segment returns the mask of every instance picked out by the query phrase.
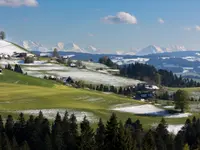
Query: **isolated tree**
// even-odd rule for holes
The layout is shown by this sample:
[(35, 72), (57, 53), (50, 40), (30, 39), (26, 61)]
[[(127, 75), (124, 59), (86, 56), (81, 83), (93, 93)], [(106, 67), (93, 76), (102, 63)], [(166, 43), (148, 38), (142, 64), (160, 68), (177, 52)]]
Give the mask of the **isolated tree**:
[(72, 62), (72, 61), (69, 57), (67, 60), (67, 66), (70, 66)]
[(6, 38), (5, 32), (3, 31), (1, 31), (0, 34), (0, 39), (3, 40)]
[(55, 48), (53, 51), (53, 52), (52, 56), (55, 57), (59, 58), (59, 54), (57, 49)]
[(32, 57), (25, 57), (24, 63), (33, 63), (34, 62), (34, 58)]
[(183, 112), (188, 108), (189, 102), (189, 96), (188, 92), (187, 92), (183, 90), (179, 90), (174, 94), (175, 108), (177, 109), (181, 109), (181, 112)]
[(82, 67), (82, 62), (79, 60), (76, 61), (76, 65), (78, 68)]
[(23, 72), (20, 66), (21, 65), (16, 64), (14, 68), (14, 71), (19, 73), (23, 74)]

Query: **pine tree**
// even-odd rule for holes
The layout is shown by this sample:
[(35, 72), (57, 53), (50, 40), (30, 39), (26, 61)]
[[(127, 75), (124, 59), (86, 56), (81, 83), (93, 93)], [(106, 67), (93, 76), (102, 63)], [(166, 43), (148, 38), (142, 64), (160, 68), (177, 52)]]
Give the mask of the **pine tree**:
[(105, 135), (105, 127), (103, 123), (101, 117), (98, 124), (98, 128), (96, 130), (95, 140), (96, 142), (96, 149), (99, 150), (100, 150), (104, 149), (104, 145)]
[(63, 137), (64, 150), (65, 149), (69, 148), (68, 147), (70, 135), (70, 125), (68, 116), (68, 112), (66, 111), (63, 118), (62, 123)]
[(61, 117), (59, 113), (57, 113), (56, 118), (52, 127), (52, 136), (53, 144), (53, 148), (57, 150), (61, 150), (63, 146), (63, 140), (62, 136), (63, 138), (63, 133), (61, 121), (62, 121), (61, 118)]
[(145, 135), (144, 139), (143, 140), (143, 147), (142, 145), (143, 148), (141, 149), (146, 150), (155, 150), (156, 146), (154, 138), (153, 133), (150, 129)]
[(119, 147), (118, 132), (118, 123), (117, 118), (115, 113), (113, 113), (108, 121), (107, 120), (105, 135), (106, 135), (105, 138), (105, 143), (106, 149), (117, 149)]
[(175, 140), (174, 146), (175, 144), (175, 150), (183, 150), (184, 144), (184, 132), (183, 131), (179, 131), (179, 132), (176, 136), (174, 142)]
[(0, 114), (0, 133), (4, 132), (5, 128), (4, 127), (2, 116)]
[(77, 145), (78, 135), (78, 127), (76, 117), (73, 113), (70, 117), (69, 121), (70, 133), (69, 141), (68, 148), (69, 150), (73, 150), (77, 149)]
[(51, 139), (48, 134), (46, 134), (44, 142), (44, 150), (52, 150), (52, 143)]
[(80, 125), (81, 130), (80, 141), (80, 150), (90, 150), (95, 149), (95, 145), (94, 134), (93, 130), (90, 126), (90, 124), (88, 120), (86, 119), (86, 115)]
[(120, 120), (119, 127), (119, 131), (118, 135), (119, 145), (118, 149), (121, 150), (132, 150), (136, 147), (135, 146), (133, 142), (132, 136), (129, 128), (127, 128), (125, 129), (121, 121)]
[(13, 118), (11, 115), (8, 115), (5, 126), (5, 130), (6, 134), (8, 137), (9, 141), (12, 141), (14, 133), (13, 132), (14, 123)]

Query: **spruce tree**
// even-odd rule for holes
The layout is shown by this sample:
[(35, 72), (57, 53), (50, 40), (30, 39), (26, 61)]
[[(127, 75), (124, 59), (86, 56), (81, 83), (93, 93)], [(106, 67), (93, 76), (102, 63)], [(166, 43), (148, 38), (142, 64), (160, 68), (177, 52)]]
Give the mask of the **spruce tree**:
[(174, 146), (175, 144), (175, 150), (183, 150), (184, 144), (184, 131), (179, 131), (175, 138), (174, 143), (175, 141)]
[(14, 133), (13, 134), (14, 130), (13, 132), (14, 123), (13, 118), (11, 115), (8, 115), (5, 126), (5, 130), (6, 134), (8, 137), (9, 141), (12, 141)]
[(155, 150), (156, 149), (156, 145), (155, 140), (153, 134), (153, 133), (150, 129), (145, 135), (143, 141), (142, 149), (145, 150)]
[(95, 145), (94, 134), (93, 130), (90, 126), (90, 125), (89, 121), (86, 119), (86, 115), (80, 125), (81, 132), (80, 139), (80, 145), (79, 149), (82, 150), (90, 150), (95, 149)]
[(68, 112), (66, 111), (63, 118), (62, 123), (63, 137), (63, 142), (64, 146), (63, 144), (64, 148), (65, 149), (69, 148), (68, 147), (70, 135), (70, 127), (68, 115)]
[(78, 136), (78, 128), (76, 116), (73, 114), (70, 116), (69, 122), (70, 134), (68, 148), (70, 150), (76, 150), (78, 147), (77, 148), (78, 144), (77, 146)]
[(4, 132), (5, 130), (2, 117), (0, 114), (0, 133)]
[(52, 127), (52, 136), (53, 144), (53, 148), (57, 150), (61, 150), (63, 146), (63, 135), (62, 124), (61, 124), (62, 122), (61, 117), (59, 113), (57, 113), (54, 123)]
[(96, 148), (97, 150), (101, 150), (104, 149), (105, 134), (105, 127), (103, 123), (101, 117), (98, 124), (98, 128), (96, 130), (95, 138), (96, 144)]
[(47, 133), (44, 140), (44, 150), (52, 150), (52, 142), (50, 137)]
[(117, 149), (119, 147), (118, 132), (118, 123), (117, 118), (115, 113), (113, 113), (108, 121), (107, 121), (105, 133), (105, 143), (106, 149)]

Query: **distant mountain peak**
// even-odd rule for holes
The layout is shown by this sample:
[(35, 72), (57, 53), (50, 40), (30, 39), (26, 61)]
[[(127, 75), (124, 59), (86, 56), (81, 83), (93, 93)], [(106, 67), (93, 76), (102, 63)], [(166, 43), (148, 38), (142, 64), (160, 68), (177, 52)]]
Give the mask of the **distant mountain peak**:
[(137, 55), (146, 55), (151, 54), (160, 53), (164, 52), (163, 49), (158, 46), (154, 45), (151, 45), (147, 46), (148, 47), (142, 49), (137, 52)]
[(91, 45), (90, 45), (88, 46), (84, 49), (87, 53), (97, 54), (100, 53), (100, 50), (95, 47)]
[(18, 46), (19, 45), (26, 49), (30, 51), (36, 51), (45, 52), (49, 51), (48, 48), (44, 47), (41, 43), (32, 41), (30, 40), (26, 40), (18, 42)]

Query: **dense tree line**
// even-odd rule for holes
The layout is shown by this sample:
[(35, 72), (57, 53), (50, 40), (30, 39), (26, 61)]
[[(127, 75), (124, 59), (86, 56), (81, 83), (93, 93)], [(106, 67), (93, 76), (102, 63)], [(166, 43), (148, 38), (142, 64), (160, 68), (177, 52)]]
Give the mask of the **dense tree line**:
[(5, 150), (75, 150), (147, 150), (196, 150), (200, 149), (200, 119), (196, 119), (194, 116), (192, 120), (187, 119), (183, 128), (179, 131), (177, 135), (173, 135), (167, 131), (168, 125), (164, 119), (161, 120), (157, 127), (154, 127), (148, 130), (144, 130), (140, 121), (140, 120), (133, 121), (129, 117), (124, 123), (118, 120), (116, 115), (113, 113), (107, 122), (104, 123), (100, 118), (98, 125), (96, 129), (92, 128), (90, 123), (86, 117), (79, 123), (78, 123), (75, 115), (73, 114), (69, 116), (67, 110), (62, 118), (58, 112), (55, 119), (51, 124), (43, 115), (41, 111), (37, 117), (31, 115), (28, 120), (25, 120), (24, 115), (21, 113), (16, 121), (14, 121), (13, 117), (9, 114), (4, 124), (1, 115), (0, 118), (0, 149)]
[(7, 65), (5, 65), (5, 69), (13, 71), (19, 73), (23, 74), (23, 72), (20, 65), (16, 64), (15, 63), (14, 70), (10, 64)]
[(114, 63), (112, 61), (109, 57), (105, 56), (103, 58), (102, 56), (99, 60), (99, 64), (100, 63), (112, 68), (117, 68), (118, 66)]
[(140, 79), (138, 80), (146, 81), (149, 83), (156, 84), (160, 84), (164, 86), (175, 87), (199, 87), (200, 85), (200, 83), (197, 82), (191, 79), (188, 79), (184, 78), (181, 76), (174, 75), (173, 72), (161, 69), (158, 70), (153, 66), (146, 64), (135, 63), (135, 64), (124, 65), (120, 67), (120, 75), (131, 78)]

